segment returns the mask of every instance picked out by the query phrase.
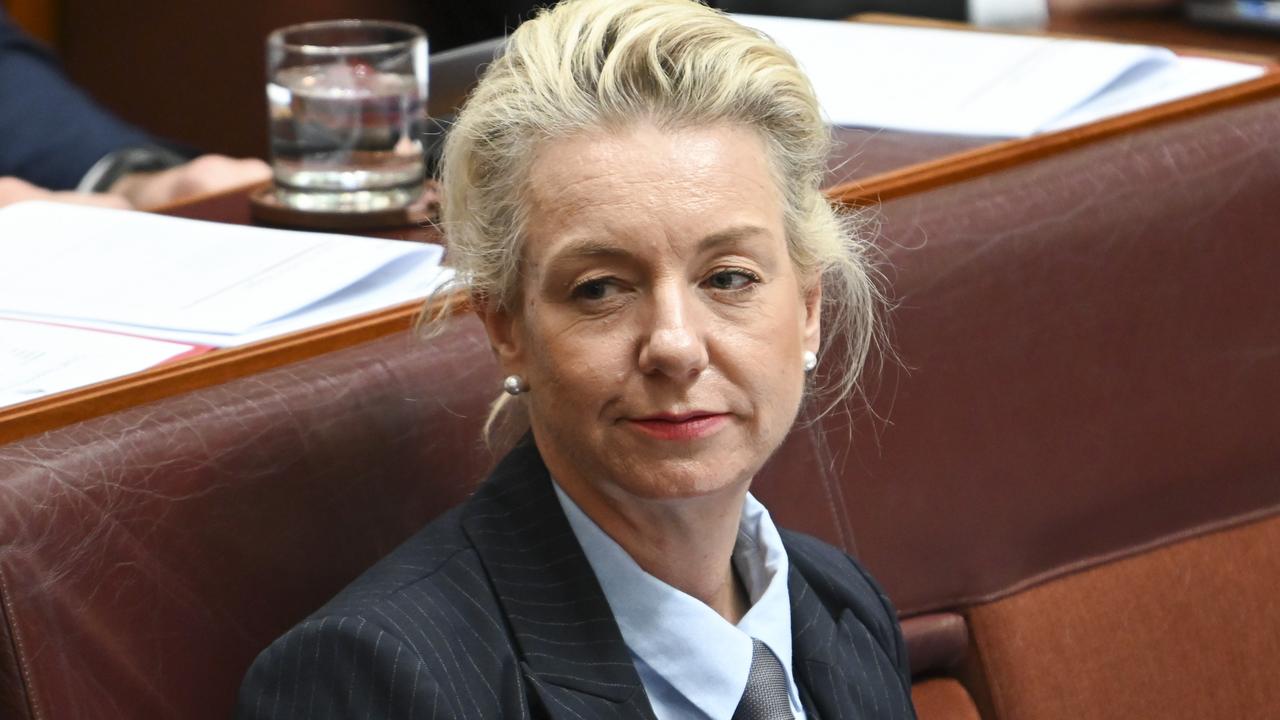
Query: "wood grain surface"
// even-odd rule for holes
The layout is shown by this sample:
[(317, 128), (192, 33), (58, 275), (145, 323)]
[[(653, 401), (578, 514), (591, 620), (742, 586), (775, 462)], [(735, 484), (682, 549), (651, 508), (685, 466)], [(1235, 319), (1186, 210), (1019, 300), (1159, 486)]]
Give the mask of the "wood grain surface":
[[(862, 206), (921, 192), (1045, 158), (1087, 144), (1126, 133), (1280, 95), (1280, 73), (1273, 71), (1255, 80), (1213, 92), (1069, 130), (996, 143), (972, 138), (947, 138), (902, 133), (837, 130), (839, 149), (832, 159), (830, 197), (836, 202)], [(0, 410), (0, 444), (136, 405), (228, 381), (410, 329), (423, 306), (415, 302), (301, 332), (240, 347), (219, 350), (152, 369)], [(202, 197), (156, 211), (176, 216), (239, 224), (250, 223), (248, 196), (254, 187), (245, 188)], [(411, 227), (372, 233), (377, 236), (420, 242), (441, 241), (435, 227)], [(868, 175), (849, 169), (858, 162), (869, 168)], [(850, 175), (861, 179), (839, 182)]]

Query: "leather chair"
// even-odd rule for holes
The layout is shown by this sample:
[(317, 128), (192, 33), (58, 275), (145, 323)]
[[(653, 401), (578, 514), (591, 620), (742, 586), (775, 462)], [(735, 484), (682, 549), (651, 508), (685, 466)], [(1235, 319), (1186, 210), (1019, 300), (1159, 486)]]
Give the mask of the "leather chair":
[[(897, 355), (874, 385), (871, 412), (858, 405), (801, 424), (758, 479), (756, 490), (782, 524), (811, 532), (860, 556), (881, 579), (905, 619), (921, 718), (1001, 718), (1264, 717), (1280, 704), (1272, 673), (1280, 663), (1280, 554), (1280, 453), (1276, 448), (1280, 400), (1280, 246), (1271, 241), (1280, 217), (1280, 100), (1271, 100), (1168, 124), (888, 203), (880, 211)], [(229, 716), (240, 676), (258, 651), (423, 523), (464, 497), (494, 458), (479, 443), (479, 425), (499, 380), (477, 322), (467, 319), (431, 342), (399, 335), (0, 446), (0, 715), (16, 718)]]
[[(864, 558), (907, 618), (944, 611), (963, 614), (972, 643), (953, 675), (963, 679), (986, 718), (1272, 718), (1280, 707), (1280, 605), (1280, 372), (1280, 242), (1280, 100), (1272, 99), (1150, 129), (885, 204), (880, 210), (888, 276), (896, 306), (891, 318), (897, 361), (890, 360), (875, 390), (872, 412), (885, 421), (856, 424), (835, 413), (821, 421), (808, 443), (824, 450), (808, 472), (821, 472), (838, 522), (825, 536)], [(783, 522), (799, 523), (812, 514), (812, 496), (790, 497), (797, 476), (781, 472), (760, 485)]]
[(474, 324), (466, 324), (428, 344), (403, 335), (54, 431), (0, 448), (0, 597), (4, 601), (0, 643), (0, 718), (230, 718), (240, 677), (264, 645), (438, 513), (465, 498), (492, 460), (477, 440), (490, 392), (498, 385), (487, 342)]

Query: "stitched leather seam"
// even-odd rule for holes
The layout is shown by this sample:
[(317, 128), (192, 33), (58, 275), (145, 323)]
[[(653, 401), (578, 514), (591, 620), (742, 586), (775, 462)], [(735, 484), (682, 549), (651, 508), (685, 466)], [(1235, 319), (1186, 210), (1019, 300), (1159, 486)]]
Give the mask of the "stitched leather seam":
[(8, 628), (12, 644), (9, 649), (23, 683), (23, 689), (30, 719), (41, 720), (44, 716), (40, 708), (33, 676), (25, 660), (27, 654), (11, 593), (6, 575), (0, 567), (0, 604), (3, 610), (3, 618), (0, 618)]

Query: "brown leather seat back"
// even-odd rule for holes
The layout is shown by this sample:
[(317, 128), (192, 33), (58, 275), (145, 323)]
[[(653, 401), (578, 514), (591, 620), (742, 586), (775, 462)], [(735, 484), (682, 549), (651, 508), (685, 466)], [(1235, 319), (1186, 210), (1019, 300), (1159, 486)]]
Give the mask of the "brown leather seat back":
[[(1009, 604), (984, 605), (973, 631), (977, 649), (992, 660), (1001, 717), (1203, 717), (1206, 704), (1189, 700), (1213, 680), (1240, 702), (1218, 706), (1234, 717), (1264, 717), (1280, 703), (1256, 673), (1280, 666), (1280, 614), (1262, 598), (1280, 595), (1280, 570), (1273, 561), (1241, 567), (1275, 531), (1262, 520), (1280, 510), (1280, 241), (1280, 100), (1272, 99), (1153, 128), (884, 205), (881, 230), (895, 302), (891, 328), (902, 365), (884, 377), (873, 407), (886, 421), (874, 433), (864, 424), (849, 438), (845, 419), (833, 414), (823, 424), (827, 461), (820, 463), (843, 525), (830, 536), (864, 558), (906, 614), (965, 607), (1009, 597)], [(1095, 584), (1045, 585), (1034, 601), (1016, 602), (1022, 590), (1139, 553), (1138, 564), (1106, 576), (1113, 592), (1100, 596)], [(791, 502), (781, 475), (761, 483), (782, 523), (805, 524), (809, 501)], [(1172, 607), (1197, 611), (1222, 633), (1180, 632)], [(1177, 541), (1198, 537), (1185, 565), (1168, 563)], [(1141, 707), (1175, 709), (1174, 714), (1125, 714)], [(1252, 523), (1240, 535), (1208, 535), (1242, 523)], [(1232, 569), (1233, 584), (1223, 585), (1213, 566)], [(1159, 636), (1173, 643), (1141, 645)]]
[[(1020, 654), (1050, 648), (1091, 677), (1129, 678), (1129, 687), (1159, 695), (1160, 657), (1133, 651), (1156, 670), (1136, 677), (1095, 650), (1116, 626), (1080, 620), (1055, 627), (1061, 606), (1087, 597), (1075, 586), (1043, 599), (1017, 592), (1088, 566), (1275, 512), (1280, 503), (1276, 407), (1280, 405), (1280, 282), (1280, 248), (1272, 229), (1280, 225), (1280, 101), (1269, 101), (1152, 129), (885, 205), (881, 214), (897, 307), (892, 326), (904, 369), (888, 372), (874, 405), (887, 422), (873, 430), (838, 413), (795, 431), (755, 486), (781, 524), (814, 533), (859, 554), (908, 615), (958, 608), (971, 613), (977, 669), (1003, 673), (987, 709), (1032, 708), (1046, 686)], [(479, 445), (479, 425), (500, 381), (478, 323), (466, 318), (445, 335), (425, 343), (397, 336), (0, 447), (0, 581), (6, 637), (0, 639), (0, 713), (8, 717), (228, 717), (241, 673), (259, 650), (432, 516), (463, 499), (493, 458)], [(1253, 601), (1212, 606), (1213, 582), (1181, 584), (1196, 608), (1239, 614), (1239, 624), (1280, 638), (1273, 606)], [(1227, 667), (1280, 665), (1273, 644), (1237, 649), (1221, 643), (1196, 649)], [(915, 640), (945, 667), (965, 629), (945, 618)], [(1082, 642), (1021, 644), (1032, 617), (1038, 633), (1059, 632)], [(1135, 583), (1127, 589), (1165, 608), (1156, 585)], [(1260, 536), (1250, 533), (1209, 555), (1236, 552)], [(1077, 715), (1104, 717), (1105, 693)], [(1125, 593), (1090, 608), (1118, 613)], [(1263, 564), (1252, 583), (1275, 582), (1276, 572)], [(1255, 702), (1266, 697), (1250, 686), (1229, 689)], [(1097, 684), (1066, 685), (1088, 697)], [(929, 645), (943, 631), (952, 645)]]
[(1004, 594), (1050, 574), (1280, 508), (1280, 353), (1280, 241), (1280, 99), (1272, 99), (1128, 134), (1009, 170), (887, 203), (881, 210), (883, 242), (896, 309), (890, 317), (894, 344), (902, 362), (881, 381), (874, 408), (887, 421), (875, 432), (857, 427), (850, 445), (842, 417), (832, 415), (824, 426), (855, 546), (907, 613), (965, 605)]
[(464, 499), (492, 461), (479, 442), (480, 424), (499, 383), (480, 325), (468, 318), (445, 335), (426, 342), (400, 335), (259, 375), (50, 432), (0, 449), (0, 591), (4, 600), (0, 642), (0, 716), (8, 718), (229, 718), (242, 674), (259, 651), (436, 514)]

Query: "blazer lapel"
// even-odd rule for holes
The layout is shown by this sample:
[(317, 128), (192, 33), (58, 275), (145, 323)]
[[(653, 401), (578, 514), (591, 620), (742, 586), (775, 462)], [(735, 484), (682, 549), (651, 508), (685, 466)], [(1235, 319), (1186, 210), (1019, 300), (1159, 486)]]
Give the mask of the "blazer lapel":
[(837, 619), (792, 562), (788, 582), (792, 605), (793, 666), (810, 718), (909, 719), (915, 718), (910, 699), (901, 693), (892, 665), (876, 653), (873, 637), (849, 609), (844, 608)]
[(461, 523), (479, 555), (508, 621), (529, 683), (551, 717), (586, 718), (601, 716), (654, 719), (653, 712), (604, 594), (559, 505), (548, 474), (530, 437), (526, 437), (499, 465), (469, 504)]
[(829, 612), (792, 562), (788, 579), (788, 587), (790, 596), (793, 640), (793, 669), (808, 715), (815, 720), (845, 717), (846, 713), (841, 710), (842, 704), (848, 700), (840, 693), (836, 644), (839, 640), (837, 625)]

